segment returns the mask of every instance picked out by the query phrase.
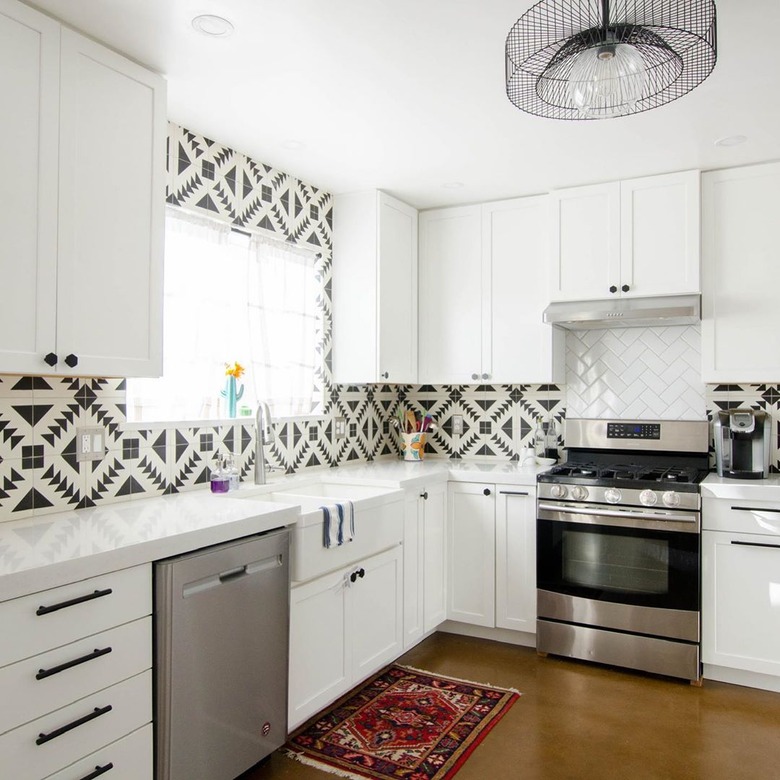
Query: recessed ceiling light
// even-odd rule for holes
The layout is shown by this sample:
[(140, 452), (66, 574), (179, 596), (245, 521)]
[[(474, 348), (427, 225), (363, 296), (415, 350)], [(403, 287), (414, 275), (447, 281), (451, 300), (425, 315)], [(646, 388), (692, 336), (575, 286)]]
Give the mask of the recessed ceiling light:
[(715, 141), (715, 145), (721, 147), (731, 147), (739, 145), (747, 141), (747, 137), (743, 135), (734, 135), (730, 136), (723, 137)]
[(441, 185), (443, 188), (452, 189), (458, 189), (464, 186), (463, 182), (455, 181), (451, 182), (448, 182)]
[(221, 38), (229, 37), (234, 32), (234, 25), (227, 19), (220, 16), (209, 14), (204, 14), (196, 16), (192, 20), (192, 25), (195, 30), (207, 36)]
[(282, 143), (282, 147), (289, 150), (296, 150), (304, 148), (305, 144), (297, 140), (293, 140), (292, 139)]

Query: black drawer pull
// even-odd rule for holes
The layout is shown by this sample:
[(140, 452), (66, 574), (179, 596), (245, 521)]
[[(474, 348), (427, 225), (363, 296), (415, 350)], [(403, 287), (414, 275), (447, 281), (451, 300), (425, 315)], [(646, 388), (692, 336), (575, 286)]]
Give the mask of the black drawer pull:
[(503, 495), (528, 496), (529, 494), (528, 492), (514, 491), (501, 491), (499, 492)]
[(50, 606), (40, 606), (36, 611), (36, 615), (41, 616), (66, 608), (111, 594), (113, 592), (111, 588), (101, 590), (96, 590), (90, 594), (54, 604)]
[(115, 767), (110, 761), (109, 763), (102, 766), (97, 765), (94, 771), (80, 779), (82, 780), (93, 780), (98, 777), (108, 772)]
[(112, 648), (109, 647), (101, 649), (96, 649), (91, 653), (48, 669), (40, 669), (34, 678), (37, 680), (41, 680), (84, 663), (108, 654), (112, 652)]
[(734, 545), (755, 547), (764, 548), (776, 549), (780, 549), (780, 544), (757, 543), (753, 542), (735, 541), (731, 541), (730, 544)]
[(772, 508), (761, 508), (741, 506), (732, 506), (731, 509), (734, 510), (753, 512), (761, 512), (776, 513), (780, 513), (780, 509)]
[(41, 745), (62, 735), (73, 729), (74, 729), (109, 712), (113, 709), (112, 705), (106, 705), (105, 707), (99, 708), (96, 707), (92, 712), (57, 729), (48, 733), (40, 733), (36, 741), (36, 745)]

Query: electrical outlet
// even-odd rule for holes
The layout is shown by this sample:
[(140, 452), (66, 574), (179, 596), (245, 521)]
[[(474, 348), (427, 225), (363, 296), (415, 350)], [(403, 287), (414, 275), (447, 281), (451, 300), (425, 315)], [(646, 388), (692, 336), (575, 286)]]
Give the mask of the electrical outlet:
[(334, 438), (338, 439), (346, 437), (346, 419), (342, 417), (337, 417), (334, 421)]
[(462, 435), (464, 430), (463, 415), (461, 414), (454, 414), (452, 417), (452, 431), (453, 435)]
[(101, 459), (105, 453), (105, 433), (103, 428), (76, 428), (76, 461), (89, 461)]

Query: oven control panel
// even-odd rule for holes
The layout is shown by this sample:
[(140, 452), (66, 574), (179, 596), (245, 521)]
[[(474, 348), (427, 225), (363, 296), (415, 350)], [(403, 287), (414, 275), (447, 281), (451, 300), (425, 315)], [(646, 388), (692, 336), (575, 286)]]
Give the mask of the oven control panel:
[(612, 422), (607, 424), (607, 439), (636, 439), (659, 440), (661, 437), (661, 427), (660, 423), (616, 423)]

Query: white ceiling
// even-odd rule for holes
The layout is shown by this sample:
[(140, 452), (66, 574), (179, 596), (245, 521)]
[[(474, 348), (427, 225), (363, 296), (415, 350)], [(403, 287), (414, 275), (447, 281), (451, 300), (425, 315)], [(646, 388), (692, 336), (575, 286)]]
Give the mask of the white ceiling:
[[(543, 192), (553, 188), (691, 168), (714, 168), (780, 158), (780, 2), (776, 0), (718, 0), (718, 62), (710, 78), (688, 95), (664, 107), (630, 117), (586, 122), (546, 120), (522, 113), (506, 99), (504, 80), (504, 42), (511, 25), (533, 4), (530, 0), (179, 0), (31, 0), (34, 5), (167, 76), (169, 119), (333, 193), (380, 187), (419, 208), (489, 200)], [(192, 30), (191, 19), (201, 12), (229, 17), (237, 29), (229, 39), (208, 39)], [(733, 148), (714, 147), (715, 139), (736, 134), (748, 135), (747, 143)]]

